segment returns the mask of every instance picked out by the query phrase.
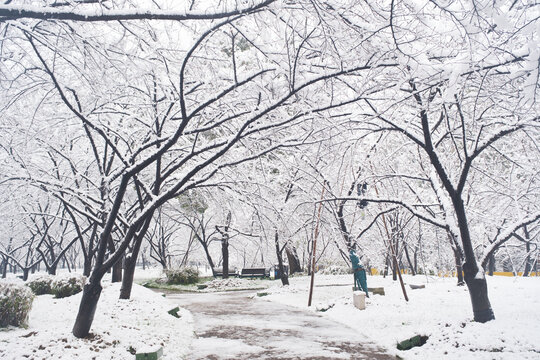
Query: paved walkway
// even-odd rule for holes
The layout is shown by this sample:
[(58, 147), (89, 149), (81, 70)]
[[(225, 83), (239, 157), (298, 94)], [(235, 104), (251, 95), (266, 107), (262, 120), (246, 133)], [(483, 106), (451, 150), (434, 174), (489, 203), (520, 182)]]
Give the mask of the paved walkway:
[(168, 294), (167, 298), (174, 298), (179, 305), (191, 311), (194, 317), (196, 337), (193, 343), (190, 360), (200, 359), (217, 360), (225, 359), (246, 360), (262, 359), (271, 360), (277, 359), (320, 360), (349, 359), (396, 359), (386, 354), (372, 344), (368, 344), (351, 329), (314, 313), (272, 302), (249, 298), (250, 292), (236, 292), (199, 294)]

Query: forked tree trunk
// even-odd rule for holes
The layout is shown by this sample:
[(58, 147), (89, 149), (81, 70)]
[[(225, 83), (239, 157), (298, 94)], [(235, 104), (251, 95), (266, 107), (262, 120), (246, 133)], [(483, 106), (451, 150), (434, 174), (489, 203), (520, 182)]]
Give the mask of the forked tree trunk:
[(51, 275), (56, 275), (57, 273), (57, 269), (58, 263), (56, 262), (52, 262), (54, 263), (50, 265), (48, 269), (48, 274)]
[(92, 279), (94, 280), (88, 283), (84, 286), (83, 293), (78, 313), (72, 332), (75, 337), (79, 338), (83, 338), (87, 336), (93, 321), (95, 313), (102, 289), (99, 280)]
[(135, 243), (132, 249), (131, 253), (124, 257), (124, 275), (122, 279), (122, 284), (120, 292), (120, 299), (130, 299), (136, 266), (138, 256), (144, 240), (144, 237), (147, 232), (151, 222), (153, 215), (153, 211), (146, 219), (142, 227), (135, 238)]

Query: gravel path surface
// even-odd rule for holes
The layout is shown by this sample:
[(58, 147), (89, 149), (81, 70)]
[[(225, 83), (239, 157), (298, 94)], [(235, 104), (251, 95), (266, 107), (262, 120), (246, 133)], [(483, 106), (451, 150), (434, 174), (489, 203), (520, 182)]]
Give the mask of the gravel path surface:
[(194, 316), (196, 337), (192, 345), (192, 353), (187, 357), (191, 360), (202, 359), (214, 360), (227, 359), (245, 360), (250, 359), (303, 359), (323, 360), (344, 359), (395, 359), (361, 337), (351, 329), (312, 312), (250, 297), (253, 291), (245, 292), (236, 292), (197, 294), (167, 294), (168, 298), (175, 299), (179, 305), (191, 311)]

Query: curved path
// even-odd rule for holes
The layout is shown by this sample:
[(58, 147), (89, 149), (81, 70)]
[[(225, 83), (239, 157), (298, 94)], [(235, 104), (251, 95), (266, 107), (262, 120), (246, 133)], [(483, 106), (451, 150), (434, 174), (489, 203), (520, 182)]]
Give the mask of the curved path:
[(193, 342), (189, 359), (207, 359), (211, 360), (230, 359), (241, 360), (246, 359), (303, 359), (323, 360), (344, 359), (396, 359), (367, 342), (350, 328), (332, 321), (315, 313), (272, 302), (250, 298), (252, 292), (239, 292), (192, 294), (188, 293), (176, 294), (167, 294), (168, 298), (175, 299), (179, 305), (191, 311), (194, 316), (196, 337)]

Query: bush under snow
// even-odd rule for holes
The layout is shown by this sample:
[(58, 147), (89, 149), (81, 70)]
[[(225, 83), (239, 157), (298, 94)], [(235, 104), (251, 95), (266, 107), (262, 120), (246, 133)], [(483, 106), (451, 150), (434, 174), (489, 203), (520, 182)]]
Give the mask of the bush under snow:
[(71, 296), (81, 292), (86, 281), (86, 277), (82, 275), (76, 274), (65, 274), (55, 276), (51, 284), (51, 293), (57, 298), (62, 298)]
[(32, 291), (35, 295), (52, 294), (51, 284), (53, 280), (52, 276), (45, 274), (36, 275), (31, 277), (29, 281), (25, 283)]
[(6, 282), (0, 282), (0, 328), (10, 326), (23, 327), (27, 325), (29, 313), (31, 309), (34, 296), (29, 288), (21, 284)]

